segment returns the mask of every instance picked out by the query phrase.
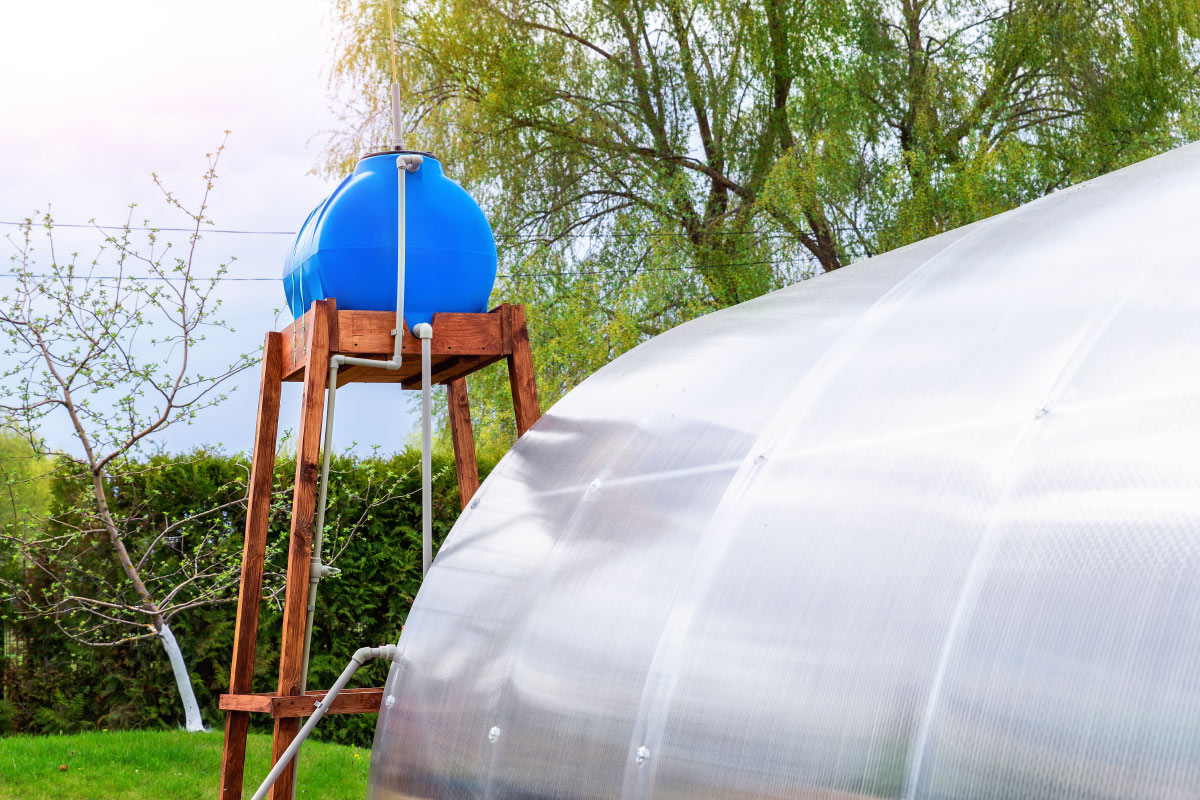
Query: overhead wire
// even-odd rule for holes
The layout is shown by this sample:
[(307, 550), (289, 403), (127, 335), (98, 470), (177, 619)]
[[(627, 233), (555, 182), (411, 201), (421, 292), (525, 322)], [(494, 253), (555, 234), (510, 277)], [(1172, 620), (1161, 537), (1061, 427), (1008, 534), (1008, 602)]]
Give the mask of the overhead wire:
[[(558, 234), (497, 234), (493, 237), (499, 241), (551, 242), (564, 239), (587, 239), (592, 238), (627, 239), (667, 237), (689, 237), (689, 233), (674, 231), (632, 231), (628, 232), (600, 231), (586, 233), (566, 232)], [(103, 225), (95, 224), (53, 222), (50, 227), (129, 231), (175, 232), (194, 233), (198, 231), (194, 228), (146, 226)], [(232, 229), (202, 228), (197, 232), (242, 235), (296, 235), (297, 231), (276, 230)], [(714, 237), (752, 236), (765, 239), (778, 238), (796, 238), (783, 232), (773, 234), (754, 231), (730, 231), (709, 234)], [(32, 224), (41, 227), (40, 223), (0, 220), (0, 225), (21, 226)], [(834, 226), (835, 231), (844, 232), (851, 229)]]
[[(777, 260), (766, 259), (762, 260), (729, 263), (687, 266), (640, 267), (633, 268), (599, 269), (498, 273), (496, 278), (557, 277), (576, 277), (600, 275), (631, 275), (648, 272), (695, 271), (729, 269), (753, 266), (785, 264), (789, 262)], [(103, 275), (90, 275), (81, 274), (70, 276), (71, 280), (79, 281), (100, 280), (112, 281), (122, 280), (150, 282), (175, 280), (173, 278), (157, 276)], [(193, 280), (224, 282), (236, 281), (247, 282), (279, 282), (282, 277), (256, 276), (199, 276)], [(25, 276), (38, 279), (58, 279), (64, 276), (47, 273), (0, 272), (0, 278)]]
[[(247, 235), (295, 235), (296, 231), (270, 230), (232, 229), (200, 228), (197, 232), (197, 228), (145, 226), (105, 225), (86, 223), (66, 223), (52, 222), (49, 227), (54, 228), (73, 228), (98, 230), (171, 232), (200, 233), (213, 233)], [(29, 225), (43, 227), (42, 223), (32, 221), (8, 221), (0, 220), (0, 225), (19, 226)]]

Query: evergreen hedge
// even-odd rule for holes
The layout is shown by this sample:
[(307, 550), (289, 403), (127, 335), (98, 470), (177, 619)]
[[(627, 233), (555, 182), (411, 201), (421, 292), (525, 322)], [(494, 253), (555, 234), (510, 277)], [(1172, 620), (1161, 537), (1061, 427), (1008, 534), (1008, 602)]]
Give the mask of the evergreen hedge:
[[(334, 457), (332, 467), (325, 554), (343, 573), (321, 583), (314, 627), (309, 688), (329, 687), (358, 647), (396, 641), (421, 580), (419, 451), (411, 448), (389, 458)], [(0, 609), (7, 635), (0, 706), (0, 732), (57, 733), (100, 729), (174, 727), (182, 722), (182, 712), (168, 662), (156, 640), (115, 647), (87, 647), (75, 644), (46, 619), (19, 619), (9, 607)], [(149, 458), (142, 469), (125, 469), (110, 490), (114, 502), (125, 509), (139, 507), (149, 536), (164, 523), (244, 495), (250, 466), (244, 457), (201, 451), (182, 456)], [(170, 622), (184, 651), (207, 726), (223, 726), (223, 715), (217, 708), (218, 695), (228, 689), (236, 600), (232, 595), (225, 603), (185, 611)], [(275, 468), (275, 501), (269, 535), (268, 582), (278, 589), (285, 564), (294, 458), (281, 453)], [(274, 599), (264, 598), (260, 621), (254, 691), (274, 691), (277, 678), (282, 591)], [(460, 503), (452, 457), (434, 454), (434, 547), (440, 544), (459, 513)], [(332, 716), (321, 724), (317, 737), (339, 742), (370, 745), (375, 715)], [(244, 503), (223, 513), (219, 546), (241, 550), (245, 520)], [(111, 551), (101, 546), (75, 552), (80, 567), (110, 569)], [(52, 493), (59, 508), (69, 503), (78, 486), (67, 477), (56, 477)], [(364, 668), (354, 685), (383, 685), (383, 667)], [(270, 719), (253, 714), (255, 728), (270, 730)], [(40, 579), (29, 569), (21, 577), (32, 586)], [(0, 569), (21, 570), (21, 565), (0, 559)], [(187, 537), (178, 546), (186, 552)]]

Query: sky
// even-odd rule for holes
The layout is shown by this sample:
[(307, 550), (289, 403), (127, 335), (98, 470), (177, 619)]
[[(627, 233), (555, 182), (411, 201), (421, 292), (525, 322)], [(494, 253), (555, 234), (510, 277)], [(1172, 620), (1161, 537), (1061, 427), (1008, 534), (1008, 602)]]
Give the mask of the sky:
[[(338, 122), (327, 81), (337, 29), (331, 17), (332, 0), (210, 0), (206, 2), (115, 0), (109, 3), (57, 1), (0, 5), (0, 107), (3, 118), (0, 133), (0, 221), (17, 221), (49, 207), (58, 223), (122, 223), (135, 202), (134, 218), (167, 228), (188, 222), (164, 204), (150, 174), (155, 173), (187, 203), (199, 197), (207, 154), (230, 132), (208, 213), (218, 228), (293, 232), (337, 182), (316, 175), (326, 135)], [(213, 373), (236, 353), (260, 349), (264, 333), (287, 325), (281, 281), (224, 283), (218, 290), (234, 333), (211, 338), (198, 353), (200, 371)], [(374, 444), (388, 451), (402, 446), (415, 426), (410, 404), (395, 386), (356, 385), (339, 392), (335, 446), (365, 452)], [(196, 424), (166, 431), (156, 443), (172, 451), (217, 444), (229, 451), (247, 450), (253, 438), (258, 377), (256, 368), (238, 376), (231, 399), (203, 414)], [(231, 276), (277, 278), (293, 238), (289, 236), (209, 234), (201, 244), (199, 273), (206, 274), (234, 256)], [(285, 384), (280, 430), (294, 429), (298, 421), (299, 384)], [(67, 244), (86, 254), (101, 240), (95, 232), (60, 230)], [(65, 420), (48, 423), (43, 435), (56, 443), (69, 435)], [(14, 228), (0, 224), (0, 237)]]

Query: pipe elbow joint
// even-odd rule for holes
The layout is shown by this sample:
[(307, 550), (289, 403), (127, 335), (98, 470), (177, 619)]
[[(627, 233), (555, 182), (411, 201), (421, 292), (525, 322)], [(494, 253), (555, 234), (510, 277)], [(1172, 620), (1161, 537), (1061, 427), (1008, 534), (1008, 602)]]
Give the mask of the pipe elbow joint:
[(423, 156), (412, 153), (399, 155), (396, 161), (398, 170), (404, 170), (411, 173), (415, 173), (423, 163)]
[(375, 647), (363, 647), (356, 651), (352, 657), (353, 661), (357, 662), (360, 666), (368, 661), (382, 658), (390, 661), (394, 659), (397, 649), (396, 645), (391, 644)]

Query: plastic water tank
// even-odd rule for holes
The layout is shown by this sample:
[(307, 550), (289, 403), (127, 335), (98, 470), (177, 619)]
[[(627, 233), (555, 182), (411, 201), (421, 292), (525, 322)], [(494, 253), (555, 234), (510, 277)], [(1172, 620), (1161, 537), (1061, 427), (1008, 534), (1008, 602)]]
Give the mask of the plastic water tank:
[[(339, 309), (395, 310), (397, 245), (397, 151), (369, 155), (358, 162), (354, 171), (307, 218), (284, 265), (283, 281), (292, 316), (301, 317), (314, 300), (335, 298)], [(424, 162), (418, 171), (406, 174), (406, 239), (405, 322), (409, 326), (431, 321), (434, 312), (485, 312), (496, 273), (496, 249), (492, 232), (483, 212), (467, 192), (444, 174), (439, 160), (423, 152)]]

